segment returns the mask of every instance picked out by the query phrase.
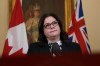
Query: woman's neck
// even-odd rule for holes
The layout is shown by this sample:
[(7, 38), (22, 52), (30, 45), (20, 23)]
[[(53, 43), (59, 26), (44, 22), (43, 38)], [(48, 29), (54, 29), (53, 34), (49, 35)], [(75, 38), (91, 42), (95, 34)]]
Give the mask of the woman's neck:
[(51, 42), (56, 42), (60, 40), (60, 36), (55, 37), (54, 35), (53, 37), (51, 37), (47, 38), (48, 42), (53, 43)]

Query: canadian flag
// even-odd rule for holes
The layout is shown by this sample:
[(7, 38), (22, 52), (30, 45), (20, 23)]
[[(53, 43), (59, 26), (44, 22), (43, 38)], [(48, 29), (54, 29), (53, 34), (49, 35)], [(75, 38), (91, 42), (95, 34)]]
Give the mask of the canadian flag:
[(9, 24), (9, 28), (8, 31), (7, 36), (4, 47), (2, 57), (15, 56), (20, 56), (26, 54), (28, 50), (28, 44), (26, 30), (24, 20), (23, 13), (21, 5), (20, 0), (16, 0), (16, 1), (13, 11), (11, 18), (11, 20)]

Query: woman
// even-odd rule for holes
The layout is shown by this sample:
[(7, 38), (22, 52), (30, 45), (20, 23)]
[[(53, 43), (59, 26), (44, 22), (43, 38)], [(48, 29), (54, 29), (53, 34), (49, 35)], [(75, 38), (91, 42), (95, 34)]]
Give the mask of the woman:
[[(70, 42), (69, 43), (67, 39), (68, 39), (67, 33), (63, 30), (62, 25), (63, 21), (62, 24), (60, 20), (55, 14), (51, 13), (48, 14), (44, 14), (40, 19), (38, 27), (39, 25), (38, 30), (39, 28), (39, 40), (38, 38), (39, 42), (33, 43), (30, 45), (29, 49), (27, 54), (40, 53), (38, 54), (43, 53), (47, 53), (51, 55), (56, 56), (56, 52), (59, 56), (60, 55), (63, 53), (76, 52), (77, 52), (81, 53), (81, 49), (79, 45), (79, 44)], [(59, 50), (57, 47), (58, 44), (59, 48)], [(55, 49), (55, 45), (56, 47), (57, 49)], [(53, 43), (57, 42), (56, 43), (56, 44)]]

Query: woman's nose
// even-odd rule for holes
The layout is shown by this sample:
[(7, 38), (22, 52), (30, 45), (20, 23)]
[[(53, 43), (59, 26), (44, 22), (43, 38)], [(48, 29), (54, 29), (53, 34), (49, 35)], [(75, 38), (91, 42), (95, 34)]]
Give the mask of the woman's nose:
[(52, 29), (55, 27), (51, 24), (50, 27)]

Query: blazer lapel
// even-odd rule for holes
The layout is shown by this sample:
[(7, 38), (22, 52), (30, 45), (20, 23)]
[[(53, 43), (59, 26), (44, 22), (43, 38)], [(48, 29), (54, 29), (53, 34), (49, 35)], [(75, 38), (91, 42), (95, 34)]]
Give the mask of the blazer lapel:
[(44, 45), (41, 50), (41, 51), (46, 53), (50, 53), (50, 51), (48, 43), (44, 43), (41, 45)]

